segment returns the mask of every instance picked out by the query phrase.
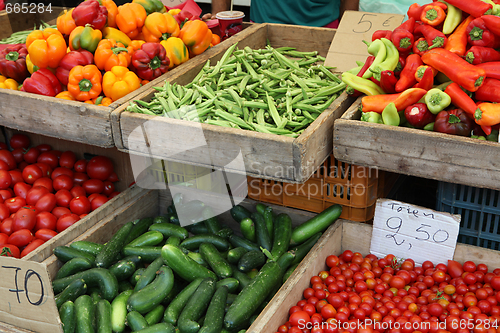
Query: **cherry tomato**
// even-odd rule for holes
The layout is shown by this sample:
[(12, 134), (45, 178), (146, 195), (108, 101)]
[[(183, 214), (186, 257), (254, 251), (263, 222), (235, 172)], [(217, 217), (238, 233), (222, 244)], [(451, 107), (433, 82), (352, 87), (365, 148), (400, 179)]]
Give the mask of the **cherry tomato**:
[(35, 147), (41, 151), (39, 152), (47, 152), (53, 149), (52, 148), (50, 145), (46, 144), (41, 144)]
[(21, 253), (21, 257), (23, 257), (25, 256), (40, 246), (46, 242), (44, 240), (35, 238), (25, 247)]
[(15, 148), (17, 149), (13, 149), (11, 153), (12, 153), (13, 156), (16, 163), (20, 163), (20, 162), (24, 161), (24, 149), (22, 148)]
[(43, 211), (36, 215), (36, 221), (35, 230), (46, 229), (55, 230), (57, 221), (57, 219), (51, 212)]
[(104, 182), (98, 179), (89, 179), (83, 183), (83, 187), (85, 190), (87, 194), (100, 193), (102, 193), (104, 189)]
[(4, 161), (8, 166), (9, 170), (15, 169), (17, 164), (11, 152), (7, 150), (0, 150), (0, 160)]
[(112, 193), (108, 196), (108, 199), (111, 199), (115, 197), (121, 193), (117, 191), (116, 191)]
[(73, 186), (73, 178), (66, 175), (61, 175), (53, 179), (53, 186), (55, 191), (58, 191), (62, 189), (71, 190), (71, 189)]
[(74, 167), (76, 161), (76, 156), (74, 152), (70, 151), (66, 151), (62, 153), (59, 159), (59, 165), (66, 168), (71, 169)]
[(44, 175), (42, 171), (37, 165), (33, 164), (34, 165), (29, 165), (23, 169), (22, 174), (24, 181), (29, 184), (33, 184), (36, 180), (43, 177)]
[(117, 176), (116, 172), (112, 172), (108, 179), (107, 180), (114, 183), (114, 182), (118, 182), (119, 180), (118, 176)]
[(335, 255), (329, 255), (326, 259), (326, 263), (328, 267), (333, 268), (331, 267), (335, 267), (339, 265), (339, 258)]
[(59, 164), (59, 161), (57, 155), (50, 151), (46, 152), (42, 152), (38, 158), (37, 161), (39, 163), (44, 163), (48, 165), (53, 169), (57, 168)]
[(15, 170), (10, 170), (9, 173), (11, 175), (12, 181), (12, 185), (14, 185), (20, 182), (24, 182), (24, 180), (22, 176), (22, 172), (20, 170), (14, 169)]
[(23, 157), (24, 161), (30, 164), (34, 164), (38, 161), (37, 160), (41, 153), (40, 150), (34, 147), (30, 148), (25, 152)]
[(94, 178), (103, 181), (107, 180), (111, 175), (114, 170), (113, 165), (110, 159), (104, 156), (95, 156), (88, 162), (86, 170), (90, 178)]
[(74, 168), (75, 172), (86, 173), (87, 161), (85, 159), (81, 159), (81, 160), (76, 161), (73, 168)]
[[(92, 199), (91, 204), (91, 211), (93, 211), (100, 207), (101, 206), (109, 200), (106, 196), (101, 194), (97, 194), (97, 196)], [(90, 199), (89, 200), (90, 202)]]
[(71, 212), (68, 208), (64, 207), (55, 207), (51, 213), (58, 219), (62, 216), (67, 214), (71, 214)]
[(36, 163), (35, 165), (39, 167), (42, 171), (43, 177), (46, 177), (51, 178), (52, 170), (53, 170), (48, 164), (44, 163)]
[(12, 233), (12, 228), (13, 218), (9, 217), (3, 220), (0, 225), (0, 232), (9, 235)]
[(20, 258), (20, 251), (18, 247), (14, 245), (10, 244), (6, 244), (2, 246), (0, 246), (0, 256), (5, 256), (17, 258)]
[(73, 176), (74, 185), (82, 186), (84, 182), (90, 179), (86, 173), (76, 172), (75, 172)]
[(35, 238), (37, 238), (46, 241), (50, 240), (52, 238), (58, 234), (55, 230), (51, 229), (38, 229), (35, 234)]
[(26, 200), (20, 197), (14, 197), (5, 201), (4, 204), (8, 207), (10, 212), (12, 213), (16, 213), (20, 208), (26, 205)]
[(41, 186), (47, 188), (49, 192), (53, 192), (52, 180), (48, 177), (43, 177), (38, 179), (33, 183), (33, 187), (37, 186)]
[(9, 235), (8, 235), (4, 233), (0, 233), (0, 246), (5, 244), (7, 242), (8, 238)]
[[(115, 187), (113, 183), (109, 181), (104, 181), (104, 187), (103, 194), (107, 196), (108, 196), (115, 191)], [(327, 272), (326, 274), (328, 274)]]
[(42, 186), (35, 186), (30, 189), (27, 193), (26, 199), (26, 203), (34, 206), (41, 197), (48, 193), (50, 193), (48, 189), (46, 187)]
[(18, 148), (24, 149), (28, 148), (30, 144), (30, 140), (26, 135), (17, 133), (13, 135), (9, 141), (10, 145), (13, 149), (20, 149)]
[(38, 211), (41, 212), (51, 212), (56, 206), (56, 198), (54, 194), (52, 193), (47, 193), (41, 197), (37, 202), (35, 206)]
[(19, 247), (27, 246), (25, 245), (29, 244), (33, 239), (33, 235), (30, 230), (26, 229), (23, 229), (15, 231), (9, 236), (8, 243)]
[(51, 178), (53, 180), (57, 177), (61, 175), (66, 175), (72, 178), (73, 178), (74, 174), (74, 172), (70, 169), (63, 167), (57, 167), (52, 171)]
[(9, 188), (11, 186), (12, 182), (12, 178), (9, 172), (9, 171), (4, 170), (0, 170), (0, 190), (4, 190)]
[(70, 201), (70, 210), (75, 214), (79, 215), (84, 214), (88, 214), (91, 210), (91, 204), (87, 197), (83, 196), (79, 196), (74, 198)]
[(310, 314), (305, 311), (298, 311), (291, 314), (289, 319), (290, 323), (294, 326), (303, 326), (310, 321)]
[(500, 276), (497, 275), (492, 278), (490, 282), (491, 286), (494, 290), (500, 290)]
[(72, 225), (80, 219), (80, 217), (78, 215), (74, 214), (66, 214), (58, 218), (57, 224), (57, 228), (56, 226), (58, 232), (62, 232), (63, 231)]
[(8, 150), (8, 147), (6, 143), (2, 142), (0, 142), (0, 150)]
[(69, 190), (63, 189), (58, 191), (57, 191), (55, 195), (56, 197), (56, 201), (58, 206), (65, 207), (69, 207), (69, 204), (73, 197)]
[(476, 270), (476, 264), (474, 262), (470, 261), (465, 261), (463, 265), (463, 270), (466, 272), (475, 272)]
[(70, 191), (70, 192), (73, 197), (74, 198), (82, 196), (86, 196), (86, 192), (83, 187), (79, 186), (74, 186)]
[(22, 229), (26, 229), (31, 230), (35, 227), (36, 223), (36, 217), (37, 211), (34, 209), (26, 207), (21, 207), (15, 214), (13, 220), (12, 227), (12, 231), (14, 232)]
[(6, 162), (5, 162), (2, 160), (0, 160), (0, 170), (4, 170), (9, 171), (9, 167)]

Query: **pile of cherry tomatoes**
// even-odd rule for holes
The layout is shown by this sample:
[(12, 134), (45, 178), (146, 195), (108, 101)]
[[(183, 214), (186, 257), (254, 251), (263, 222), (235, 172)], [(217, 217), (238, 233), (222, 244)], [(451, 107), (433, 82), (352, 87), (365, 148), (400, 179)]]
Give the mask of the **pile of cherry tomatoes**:
[(449, 259), (447, 266), (442, 263), (435, 265), (428, 261), (417, 267), (412, 259), (400, 260), (391, 255), (379, 259), (371, 254), (364, 257), (347, 249), (339, 256), (331, 255), (326, 258), (327, 269), (310, 279), (311, 286), (303, 291), (303, 299), (289, 309), (289, 320), (278, 328), (278, 333), (448, 333), (500, 333), (500, 267), (489, 273), (487, 265), (467, 261), (462, 264)]
[(88, 214), (118, 194), (113, 183), (119, 181), (110, 158), (102, 156), (96, 156), (88, 161), (84, 159), (78, 160), (74, 152), (53, 150), (49, 144), (42, 144), (35, 147), (30, 147), (30, 141), (28, 137), (22, 134), (16, 134), (9, 140), (11, 151), (5, 143), (0, 143), (0, 255), (9, 256), (19, 258), (29, 253)]

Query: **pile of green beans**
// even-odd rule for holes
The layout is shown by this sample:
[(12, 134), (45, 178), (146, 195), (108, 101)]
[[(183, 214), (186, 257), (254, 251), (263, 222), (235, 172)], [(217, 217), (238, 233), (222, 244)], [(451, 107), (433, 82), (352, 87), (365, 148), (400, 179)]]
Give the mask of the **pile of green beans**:
[(152, 115), (157, 115), (191, 121), (196, 121), (214, 125), (250, 130), (266, 133), (296, 137), (325, 110), (330, 106), (346, 86), (337, 75), (332, 73), (329, 68), (322, 65), (325, 59), (315, 52), (300, 52), (291, 47), (273, 48), (269, 46), (263, 49), (253, 50), (248, 47), (237, 51), (235, 42), (225, 53), (215, 66), (210, 66), (209, 60), (192, 82), (184, 86), (167, 82), (161, 87), (154, 87), (157, 91), (149, 102), (138, 100), (132, 101), (127, 108), (128, 111)]
[[(22, 44), (26, 43), (27, 36), (33, 31), (37, 29), (36, 23), (33, 30), (28, 30), (16, 32), (12, 33), (9, 37), (0, 40), (0, 44)], [(52, 28), (57, 29), (57, 25), (51, 25), (45, 22), (41, 21), (41, 23), (38, 29), (38, 30), (43, 30), (46, 28)]]

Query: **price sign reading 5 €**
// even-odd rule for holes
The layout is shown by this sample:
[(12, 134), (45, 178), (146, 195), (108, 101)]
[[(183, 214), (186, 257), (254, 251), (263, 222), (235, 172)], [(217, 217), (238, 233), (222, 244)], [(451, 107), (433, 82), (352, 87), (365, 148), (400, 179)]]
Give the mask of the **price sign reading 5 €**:
[(431, 260), (434, 264), (446, 263), (448, 259), (453, 259), (460, 225), (460, 215), (453, 215), (448, 213), (438, 212), (430, 209), (412, 205), (397, 201), (386, 199), (378, 199), (376, 205), (370, 252), (378, 257), (382, 257), (388, 254), (393, 254), (399, 258), (412, 258), (418, 265), (427, 260)]

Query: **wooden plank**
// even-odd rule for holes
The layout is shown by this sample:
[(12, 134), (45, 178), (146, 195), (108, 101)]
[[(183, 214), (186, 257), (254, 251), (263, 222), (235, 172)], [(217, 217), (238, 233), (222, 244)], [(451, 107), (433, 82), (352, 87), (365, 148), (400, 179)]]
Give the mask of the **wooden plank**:
[(368, 123), (359, 121), (360, 113), (357, 109), (361, 100), (357, 100), (342, 117), (335, 122), (334, 131), (334, 157), (342, 161), (367, 166), (376, 166), (383, 170), (426, 178), (478, 187), (500, 190), (500, 160), (497, 156), (500, 152), (500, 145), (497, 143), (427, 131)]
[(34, 331), (27, 330), (11, 325), (6, 323), (0, 322), (0, 331), (6, 333), (34, 333)]

